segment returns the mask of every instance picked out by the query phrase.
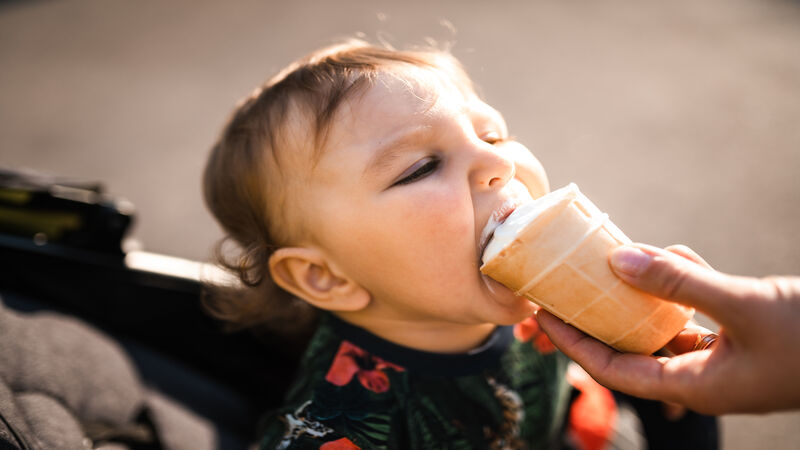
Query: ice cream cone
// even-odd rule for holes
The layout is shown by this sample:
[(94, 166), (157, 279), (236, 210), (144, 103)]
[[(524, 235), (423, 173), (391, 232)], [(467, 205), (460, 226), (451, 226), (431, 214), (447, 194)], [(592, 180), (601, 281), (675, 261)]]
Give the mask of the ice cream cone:
[[(618, 246), (632, 242), (573, 183), (535, 201), (529, 209), (518, 208), (495, 232), (495, 239), (486, 250), (481, 272), (505, 285), (570, 324), (620, 351), (649, 354), (661, 348), (679, 332), (694, 313), (693, 309), (658, 299), (630, 287), (613, 274), (607, 260), (609, 252)], [(502, 242), (498, 235), (503, 236), (509, 242)], [(501, 228), (513, 227), (510, 231)]]

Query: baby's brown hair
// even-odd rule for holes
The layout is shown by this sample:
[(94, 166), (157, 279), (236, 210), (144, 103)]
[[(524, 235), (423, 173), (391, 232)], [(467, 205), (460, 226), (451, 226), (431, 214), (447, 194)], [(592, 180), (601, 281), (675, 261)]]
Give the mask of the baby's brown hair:
[[(310, 306), (277, 287), (269, 277), (268, 260), (275, 249), (291, 244), (302, 231), (302, 223), (289, 219), (291, 210), (286, 203), (285, 180), (295, 175), (281, 173), (281, 162), (293, 152), (303, 151), (310, 156), (312, 167), (325, 147), (327, 133), (342, 102), (365, 90), (379, 73), (396, 73), (398, 67), (416, 66), (441, 74), (464, 92), (473, 92), (472, 83), (456, 59), (447, 52), (432, 49), (401, 51), (370, 45), (362, 41), (354, 40), (339, 45), (323, 48), (292, 64), (257, 89), (237, 106), (211, 151), (203, 176), (205, 202), (227, 235), (217, 246), (215, 257), (220, 265), (236, 274), (243, 284), (242, 289), (214, 289), (204, 299), (204, 305), (211, 314), (237, 327), (265, 324), (273, 328), (304, 327), (312, 322), (315, 315)], [(235, 255), (223, 250), (224, 244), (232, 241), (238, 247)], [(299, 119), (307, 133), (290, 130)]]

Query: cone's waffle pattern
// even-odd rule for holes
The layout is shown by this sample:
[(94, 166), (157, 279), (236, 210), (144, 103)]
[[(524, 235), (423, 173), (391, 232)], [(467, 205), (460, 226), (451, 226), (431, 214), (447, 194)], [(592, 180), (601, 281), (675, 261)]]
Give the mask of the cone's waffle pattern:
[[(658, 299), (633, 289), (615, 276), (608, 265), (607, 257), (612, 248), (632, 242), (609, 219), (574, 186), (563, 199), (520, 231), (518, 238), (483, 266), (481, 270), (565, 321), (598, 339), (622, 351), (649, 354), (661, 348), (682, 329), (693, 313), (692, 309)], [(502, 265), (506, 270), (493, 271), (492, 266)]]

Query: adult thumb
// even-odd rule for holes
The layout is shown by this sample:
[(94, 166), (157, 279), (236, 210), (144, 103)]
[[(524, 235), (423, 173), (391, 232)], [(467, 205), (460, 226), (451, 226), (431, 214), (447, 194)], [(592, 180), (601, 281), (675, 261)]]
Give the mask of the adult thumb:
[(736, 304), (744, 292), (750, 290), (751, 286), (739, 279), (700, 265), (683, 257), (659, 248), (642, 244), (620, 246), (609, 254), (609, 262), (616, 275), (627, 283), (640, 290), (660, 298), (681, 303), (693, 307), (717, 320), (722, 326), (731, 325), (730, 321), (737, 322), (738, 309)]

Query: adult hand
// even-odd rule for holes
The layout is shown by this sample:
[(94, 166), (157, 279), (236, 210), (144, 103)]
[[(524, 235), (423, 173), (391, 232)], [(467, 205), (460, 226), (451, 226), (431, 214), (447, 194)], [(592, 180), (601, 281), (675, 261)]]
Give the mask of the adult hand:
[(711, 348), (699, 351), (690, 351), (700, 335), (709, 332), (692, 323), (666, 347), (677, 355), (668, 358), (621, 353), (586, 335), (543, 310), (537, 314), (540, 325), (557, 347), (579, 364), (600, 383), (612, 389), (640, 397), (678, 403), (705, 414), (716, 414), (740, 412), (763, 412), (786, 409), (800, 408), (800, 277), (770, 277), (760, 279), (727, 275), (713, 270), (697, 255), (685, 246), (670, 247), (668, 251), (646, 245), (636, 244), (615, 249), (609, 256), (611, 267), (621, 279), (634, 287), (658, 297), (694, 307), (721, 324), (720, 337)]

